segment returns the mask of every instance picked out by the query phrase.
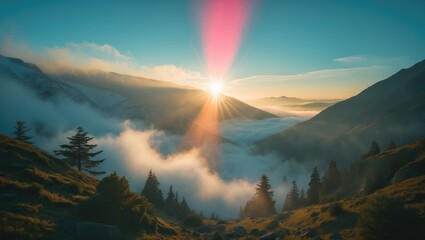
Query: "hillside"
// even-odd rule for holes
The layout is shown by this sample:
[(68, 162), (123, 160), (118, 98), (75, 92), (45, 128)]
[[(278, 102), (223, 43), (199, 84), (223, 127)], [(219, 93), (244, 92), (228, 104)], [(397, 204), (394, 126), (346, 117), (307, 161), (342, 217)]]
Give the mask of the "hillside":
[[(21, 84), (37, 94), (40, 98), (50, 101), (61, 101), (64, 96), (76, 102), (90, 105), (94, 109), (102, 112), (114, 118), (140, 120), (152, 125), (161, 130), (169, 131), (173, 133), (182, 134), (186, 132), (190, 125), (201, 111), (204, 105), (210, 101), (211, 96), (203, 91), (193, 88), (180, 86), (172, 83), (120, 74), (95, 71), (89, 73), (76, 71), (69, 73), (63, 73), (52, 75), (48, 75), (42, 72), (37, 66), (18, 59), (0, 56), (0, 73), (1, 81), (11, 81)], [(276, 116), (246, 104), (232, 97), (223, 96), (217, 106), (218, 120), (237, 119), (264, 119)]]
[[(216, 231), (225, 239), (240, 238), (244, 237), (248, 238), (271, 239), (328, 239), (332, 240), (351, 239), (361, 239), (365, 238), (359, 232), (359, 223), (365, 210), (371, 207), (372, 202), (376, 199), (394, 199), (408, 209), (405, 213), (412, 212), (417, 214), (413, 220), (410, 234), (402, 236), (411, 239), (421, 239), (423, 233), (422, 229), (425, 218), (425, 168), (423, 164), (425, 160), (425, 139), (410, 144), (386, 151), (355, 163), (347, 169), (341, 172), (342, 184), (337, 193), (331, 196), (325, 196), (320, 204), (303, 207), (294, 210), (278, 212), (275, 216), (260, 218), (247, 218), (236, 220), (206, 222), (211, 236)], [(380, 175), (383, 182), (370, 193), (361, 192), (362, 182), (370, 172)], [(407, 215), (396, 215), (391, 216), (391, 212), (382, 212), (379, 217), (388, 218), (392, 221), (412, 221)], [(400, 172), (406, 172), (406, 168), (410, 170), (411, 175), (393, 182)], [(422, 164), (421, 168), (417, 167), (418, 163)], [(276, 206), (277, 210), (281, 210), (280, 206)], [(384, 239), (379, 237), (375, 239)]]
[[(91, 221), (80, 214), (81, 203), (95, 195), (99, 181), (70, 167), (62, 161), (57, 159), (30, 145), (0, 134), (0, 218), (2, 222), (0, 229), (0, 239), (112, 239), (135, 239), (139, 237), (149, 237), (146, 232), (130, 233), (114, 225), (109, 225)], [(160, 238), (179, 239), (173, 236), (177, 233), (170, 224), (159, 218), (150, 215), (151, 220), (156, 227), (149, 232), (156, 239)], [(180, 236), (188, 236), (184, 233), (179, 231)], [(141, 207), (140, 205), (132, 206), (137, 209)], [(101, 199), (105, 202), (109, 199)]]
[[(369, 206), (370, 199), (382, 196), (399, 199), (402, 203), (425, 217), (425, 167), (418, 168), (416, 164), (425, 162), (425, 139), (390, 150), (357, 162), (342, 173), (343, 182), (337, 194), (330, 199), (322, 199), (329, 202), (278, 213), (270, 217), (220, 220), (203, 219), (203, 225), (198, 227), (185, 227), (181, 220), (169, 218), (162, 210), (158, 213), (161, 217), (154, 217), (157, 228), (156, 232), (140, 235), (125, 235), (125, 239), (135, 239), (139, 237), (146, 239), (273, 239), (310, 239), (317, 237), (324, 239), (359, 239), (358, 223), (364, 208)], [(97, 223), (86, 222), (75, 210), (78, 203), (93, 195), (98, 181), (71, 168), (62, 162), (25, 143), (0, 135), (0, 185), (1, 189), (0, 202), (0, 214), (3, 224), (0, 230), (0, 235), (6, 239), (61, 239), (76, 234), (74, 228), (83, 224), (90, 227), (93, 232)], [(370, 196), (358, 191), (365, 172), (376, 170), (379, 175), (386, 176), (384, 185), (380, 185)], [(405, 177), (393, 182), (389, 180), (407, 170), (411, 169)], [(419, 226), (422, 221), (417, 221), (415, 227)], [(333, 199), (341, 199), (336, 204)], [(413, 235), (420, 232), (419, 227)], [(403, 215), (396, 218), (403, 220)], [(334, 211), (336, 205), (341, 207)], [(111, 230), (111, 225), (105, 229)], [(393, 168), (395, 161), (397, 167)], [(280, 211), (280, 206), (275, 207)]]
[(0, 217), (2, 220), (2, 225), (0, 229), (0, 235), (4, 237), (3, 239), (41, 239), (54, 238), (58, 239), (63, 238), (69, 233), (64, 228), (65, 221), (76, 220), (74, 208), (76, 204), (94, 193), (98, 180), (81, 173), (69, 167), (69, 166), (32, 146), (16, 140), (0, 135), (0, 186), (1, 190), (0, 201)]
[(407, 69), (402, 70), (385, 80), (379, 82), (366, 89), (358, 95), (329, 107), (311, 119), (284, 130), (258, 143), (257, 148), (259, 152), (275, 151), (288, 158), (293, 158), (300, 162), (309, 162), (322, 166), (330, 160), (334, 160), (345, 166), (357, 159), (367, 150), (370, 143), (375, 139), (382, 149), (389, 145), (390, 141), (394, 141), (399, 145), (406, 144), (425, 135), (425, 92), (421, 90), (425, 88), (425, 60)]

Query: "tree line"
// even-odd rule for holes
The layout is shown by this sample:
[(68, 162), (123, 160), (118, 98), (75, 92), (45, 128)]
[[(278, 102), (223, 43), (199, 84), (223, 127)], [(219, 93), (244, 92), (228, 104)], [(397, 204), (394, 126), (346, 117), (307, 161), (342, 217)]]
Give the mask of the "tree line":
[[(302, 188), (300, 190), (295, 179), (291, 183), (291, 187), (286, 196), (282, 208), (283, 211), (291, 210), (305, 206), (317, 204), (325, 200), (329, 200), (329, 197), (336, 194), (341, 185), (341, 179), (340, 172), (335, 161), (330, 161), (327, 169), (322, 177), (321, 177), (317, 167), (314, 167), (311, 173), (307, 191)], [(240, 208), (239, 213), (240, 218), (247, 217), (261, 217), (273, 215), (276, 211), (275, 206), (275, 202), (273, 199), (273, 193), (267, 176), (263, 175), (256, 187), (256, 192), (252, 199), (247, 202), (245, 206)], [(365, 194), (372, 193), (379, 183), (379, 179), (373, 175), (364, 180), (362, 188)], [(378, 155), (381, 151), (377, 142), (376, 141), (372, 141), (368, 151), (360, 156), (360, 159), (364, 159)], [(391, 150), (396, 148), (395, 142), (391, 141), (387, 149)], [(286, 177), (284, 177), (284, 182), (287, 183)]]
[[(317, 166), (313, 168), (307, 190), (306, 192), (303, 188), (299, 189), (295, 179), (291, 183), (291, 187), (285, 198), (282, 210), (290, 210), (310, 205), (318, 204), (326, 196), (334, 194), (341, 184), (341, 177), (335, 161), (330, 161), (327, 170), (321, 178)], [(85, 171), (93, 175), (99, 175), (106, 173), (103, 171), (96, 171), (91, 169), (97, 167), (106, 160), (102, 159), (95, 160), (94, 157), (102, 153), (102, 151), (93, 151), (98, 145), (89, 143), (93, 140), (82, 127), (78, 127), (74, 135), (67, 137), (69, 143), (60, 145), (61, 149), (53, 151), (72, 167), (76, 167), (77, 171)], [(194, 212), (190, 209), (184, 196), (179, 200), (178, 191), (174, 192), (173, 186), (171, 184), (165, 200), (163, 194), (159, 187), (160, 184), (154, 172), (150, 170), (145, 184), (141, 194), (143, 196), (157, 208), (165, 210), (168, 215), (183, 218), (189, 214)], [(270, 181), (266, 175), (262, 175), (256, 187), (254, 196), (246, 203), (245, 207), (240, 208), (240, 217), (258, 217), (269, 216), (276, 213), (275, 203)], [(16, 139), (32, 145), (31, 136), (26, 135), (31, 129), (26, 127), (25, 121), (18, 120), (16, 123), (14, 134)], [(380, 177), (376, 175), (372, 174), (364, 180), (361, 192), (367, 194), (372, 192), (381, 185)], [(361, 160), (378, 155), (381, 151), (377, 141), (372, 141), (368, 151), (360, 156)], [(391, 141), (387, 149), (389, 150), (396, 148), (395, 142)], [(218, 215), (213, 212), (210, 219), (218, 219)], [(203, 217), (202, 211), (199, 216)], [(284, 181), (287, 182), (286, 177)]]

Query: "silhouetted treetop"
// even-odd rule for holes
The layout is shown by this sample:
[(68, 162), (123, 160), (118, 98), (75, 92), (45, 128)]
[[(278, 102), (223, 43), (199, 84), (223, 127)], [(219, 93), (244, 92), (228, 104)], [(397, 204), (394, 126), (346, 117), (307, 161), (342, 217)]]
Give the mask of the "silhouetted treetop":
[(22, 141), (29, 144), (31, 144), (33, 143), (29, 140), (33, 138), (31, 137), (26, 135), (27, 132), (31, 130), (31, 129), (26, 127), (25, 124), (27, 124), (23, 121), (20, 120), (16, 121), (15, 131), (12, 133), (15, 135), (15, 139)]
[(307, 191), (307, 200), (308, 204), (315, 204), (319, 203), (320, 198), (319, 200), (320, 194), (319, 196), (321, 185), (321, 181), (319, 173), (317, 167), (314, 167), (312, 173), (310, 177), (309, 187)]
[(72, 136), (66, 138), (69, 140), (69, 144), (59, 145), (63, 149), (54, 151), (57, 155), (65, 157), (62, 159), (72, 166), (76, 166), (79, 171), (83, 170), (93, 175), (97, 175), (104, 174), (104, 171), (94, 171), (90, 169), (97, 167), (100, 163), (104, 162), (104, 159), (100, 160), (93, 160), (91, 159), (104, 151), (90, 152), (98, 145), (94, 144), (89, 144), (90, 141), (93, 140), (93, 137), (88, 137), (88, 133), (84, 131), (83, 127), (78, 127), (76, 133)]
[(162, 192), (159, 188), (160, 184), (155, 174), (151, 169), (148, 174), (148, 177), (142, 190), (141, 195), (145, 196), (154, 206), (158, 208), (162, 208), (164, 206), (164, 202), (162, 194)]

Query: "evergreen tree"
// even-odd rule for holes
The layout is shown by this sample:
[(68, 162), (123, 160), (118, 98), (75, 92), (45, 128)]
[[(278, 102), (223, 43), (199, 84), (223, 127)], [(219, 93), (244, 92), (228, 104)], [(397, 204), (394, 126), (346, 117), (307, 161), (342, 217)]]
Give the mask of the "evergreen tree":
[(315, 204), (319, 203), (319, 196), (321, 184), (320, 176), (318, 171), (317, 167), (314, 167), (310, 178), (309, 187), (307, 191), (307, 203), (310, 204)]
[(380, 153), (380, 149), (378, 143), (376, 141), (372, 141), (368, 152), (367, 153), (362, 155), (362, 159), (366, 159), (366, 158), (374, 156)]
[(150, 232), (155, 231), (156, 223), (154, 220), (154, 209), (151, 203), (144, 197), (136, 194), (130, 191), (128, 180), (124, 177), (119, 177), (115, 172), (101, 180), (97, 185), (95, 194), (91, 195), (89, 199), (83, 201), (78, 204), (76, 209), (83, 219), (112, 225), (118, 225), (123, 232), (130, 233), (137, 232), (142, 230)]
[(210, 220), (216, 220), (216, 216), (214, 212), (213, 211), (210, 217)]
[(31, 130), (24, 125), (27, 124), (23, 121), (19, 120), (20, 121), (16, 121), (15, 131), (12, 133), (15, 135), (15, 139), (22, 141), (29, 144), (31, 144), (33, 143), (29, 140), (33, 138), (31, 137), (26, 135), (27, 132)]
[(168, 215), (174, 215), (176, 214), (175, 203), (175, 195), (173, 191), (173, 187), (171, 184), (165, 201), (165, 209)]
[(388, 147), (388, 150), (391, 150), (397, 148), (397, 147), (393, 141), (391, 141)]
[(192, 212), (191, 211), (185, 199), (185, 198), (184, 196), (179, 206), (180, 212), (182, 216), (183, 217), (187, 216), (187, 215)]
[(57, 155), (65, 157), (62, 159), (73, 167), (76, 166), (79, 171), (83, 170), (93, 175), (98, 175), (106, 173), (102, 171), (94, 171), (89, 169), (96, 167), (105, 160), (93, 160), (91, 159), (103, 151), (93, 152), (90, 151), (98, 145), (89, 143), (94, 137), (87, 137), (88, 133), (84, 131), (82, 127), (78, 127), (76, 133), (72, 136), (66, 138), (69, 140), (69, 144), (59, 145), (63, 149), (54, 151)]
[(141, 195), (145, 196), (155, 207), (159, 208), (163, 208), (164, 204), (163, 195), (162, 197), (162, 192), (159, 188), (160, 183), (159, 182), (155, 174), (152, 170), (150, 170), (146, 181), (143, 189), (141, 193)]
[(273, 199), (273, 192), (270, 185), (269, 180), (265, 174), (260, 178), (260, 182), (256, 185), (256, 192), (252, 200), (247, 202), (245, 209), (245, 216), (252, 217), (263, 217), (272, 215), (276, 213), (275, 206), (275, 202)]
[(289, 210), (295, 209), (299, 207), (299, 190), (297, 186), (295, 179), (293, 182), (292, 180), (292, 187), (290, 191), (288, 193), (286, 197), (285, 202), (283, 208), (284, 211)]
[(303, 207), (305, 206), (307, 201), (306, 198), (304, 188), (301, 188), (299, 200), (299, 207)]
[(341, 183), (341, 180), (339, 172), (335, 161), (331, 161), (328, 166), (328, 168), (324, 176), (323, 177), (321, 189), (321, 193), (324, 194), (330, 194), (337, 190)]

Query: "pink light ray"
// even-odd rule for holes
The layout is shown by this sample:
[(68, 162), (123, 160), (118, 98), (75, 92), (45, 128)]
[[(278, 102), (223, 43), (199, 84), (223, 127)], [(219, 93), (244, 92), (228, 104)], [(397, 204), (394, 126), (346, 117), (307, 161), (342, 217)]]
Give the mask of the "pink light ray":
[(250, 0), (205, 0), (202, 13), (202, 34), (203, 48), (208, 74), (212, 77), (222, 79), (229, 69), (239, 48), (241, 37), (243, 33), (243, 29), (248, 19), (252, 4)]

